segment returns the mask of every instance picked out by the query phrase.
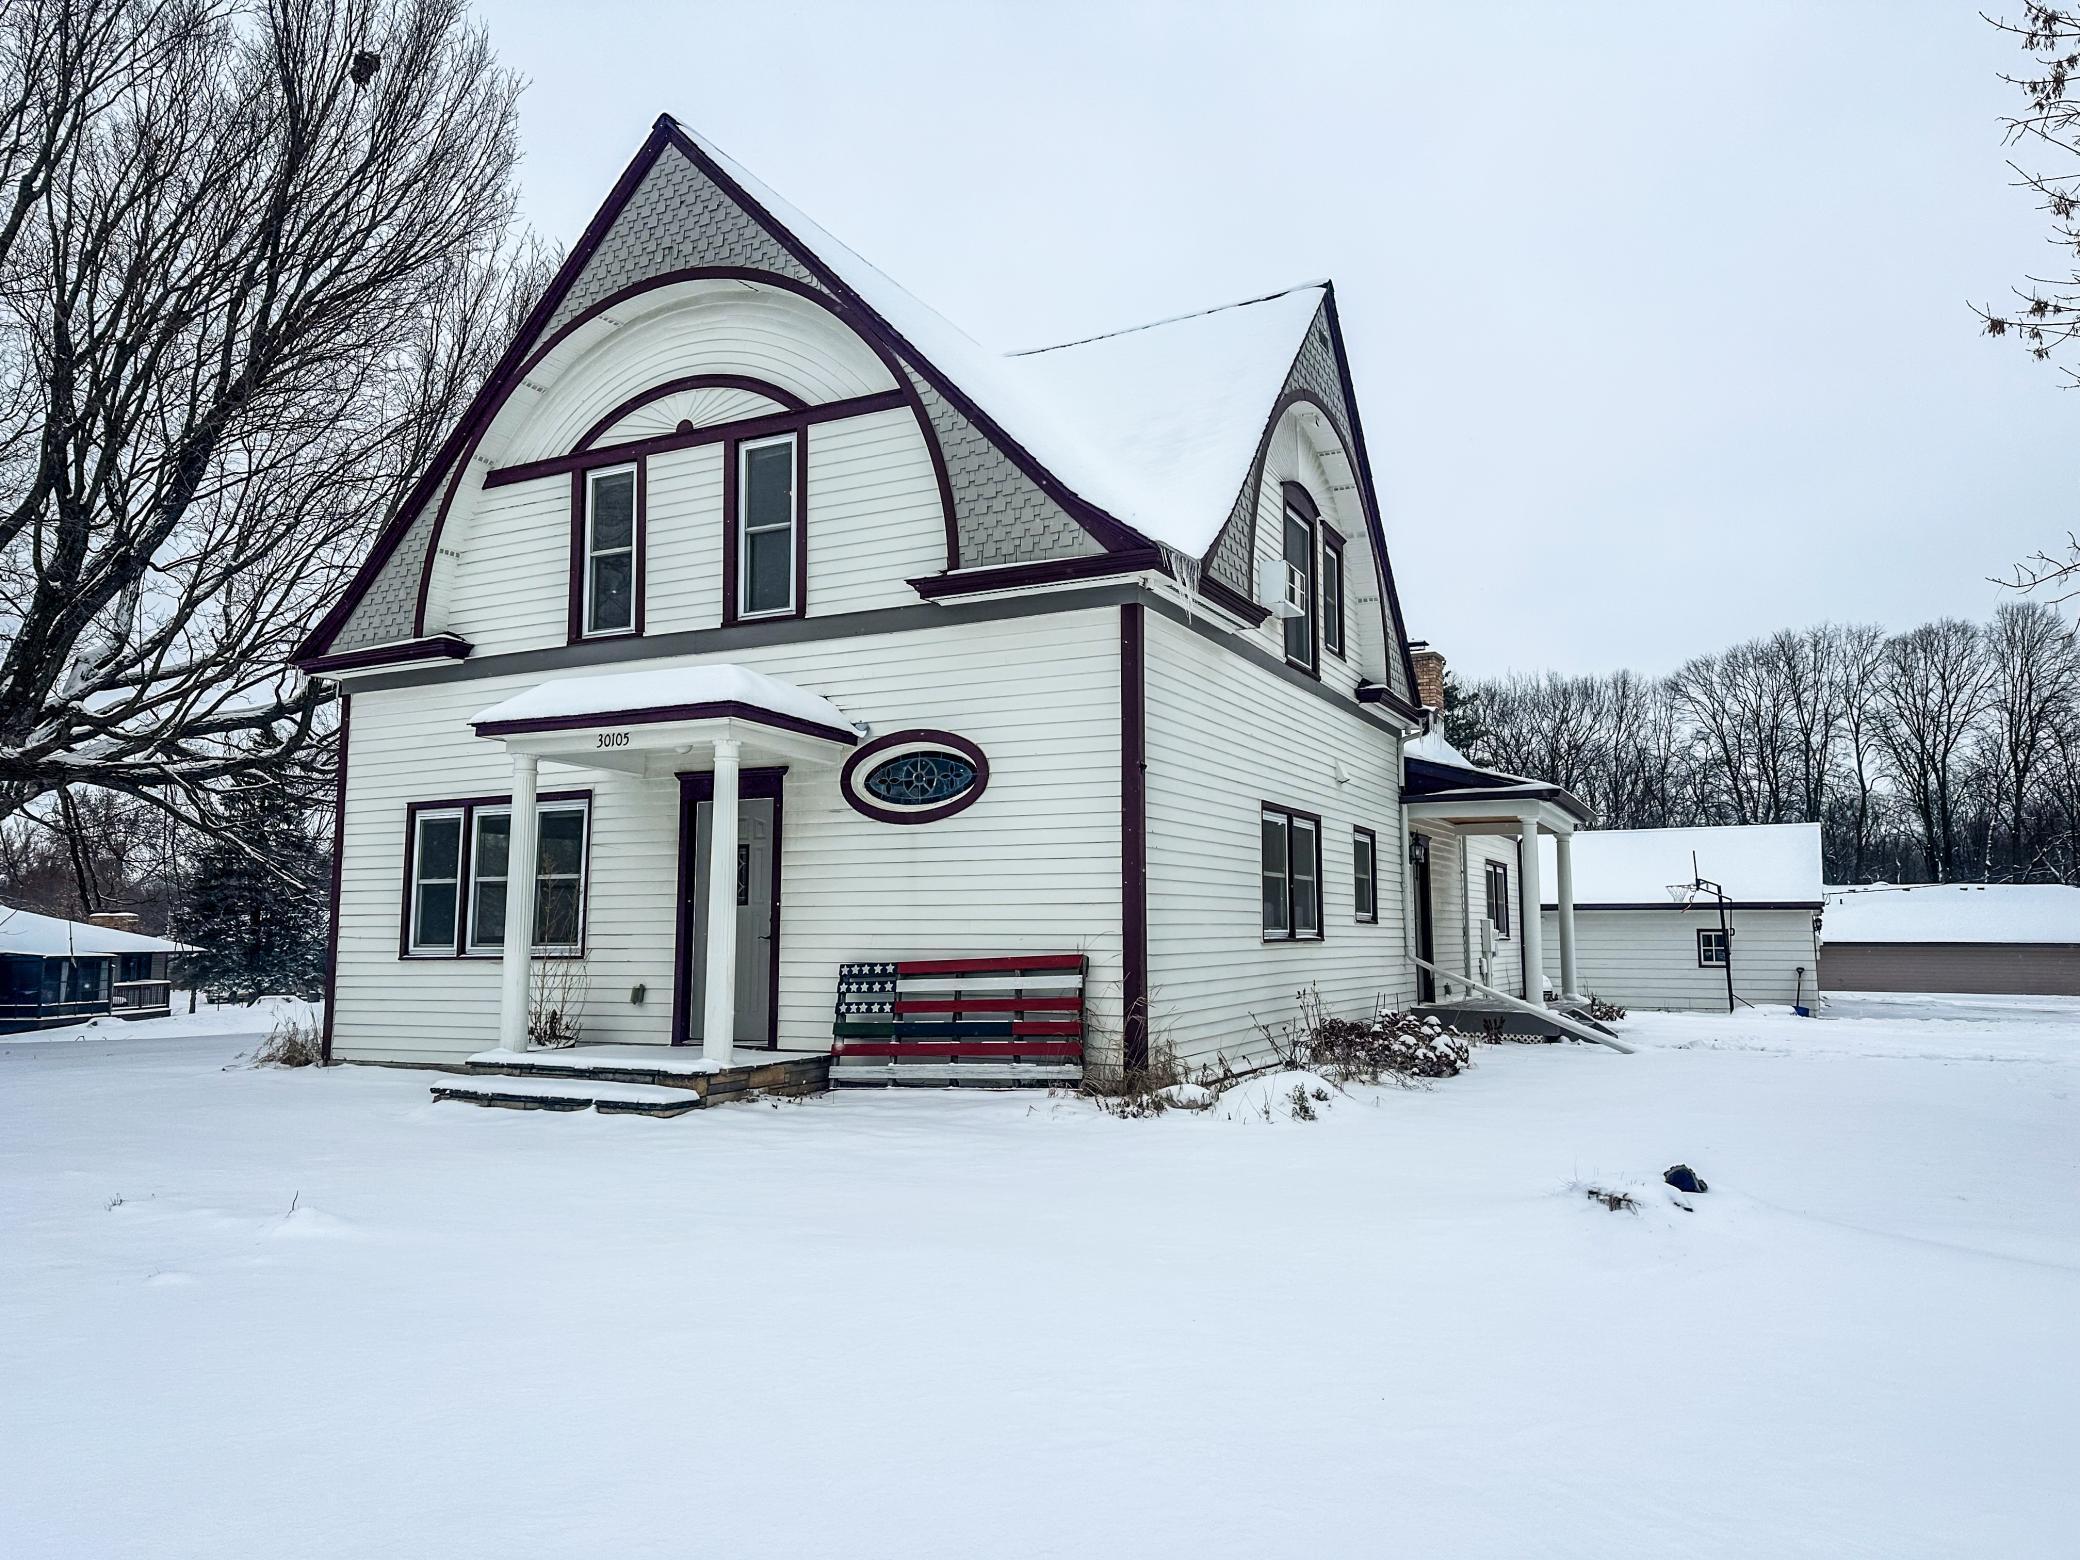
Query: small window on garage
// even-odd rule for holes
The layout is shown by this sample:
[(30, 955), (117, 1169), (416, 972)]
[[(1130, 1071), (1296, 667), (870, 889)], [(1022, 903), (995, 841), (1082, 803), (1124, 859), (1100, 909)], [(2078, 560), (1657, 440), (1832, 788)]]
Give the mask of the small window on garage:
[(1728, 964), (1728, 933), (1720, 928), (1699, 928), (1696, 933), (1697, 947), (1697, 962), (1699, 967), (1722, 968)]

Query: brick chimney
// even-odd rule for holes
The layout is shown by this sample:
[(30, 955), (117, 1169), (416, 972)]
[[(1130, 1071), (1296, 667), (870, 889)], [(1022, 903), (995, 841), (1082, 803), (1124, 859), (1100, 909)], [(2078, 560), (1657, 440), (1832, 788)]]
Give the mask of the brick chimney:
[(1412, 641), (1409, 646), (1410, 656), (1415, 676), (1418, 701), (1424, 707), (1441, 713), (1444, 708), (1444, 696), (1445, 658), (1425, 641)]
[(132, 912), (94, 912), (87, 917), (88, 923), (100, 927), (128, 932), (136, 932), (140, 930), (141, 918), (139, 914)]

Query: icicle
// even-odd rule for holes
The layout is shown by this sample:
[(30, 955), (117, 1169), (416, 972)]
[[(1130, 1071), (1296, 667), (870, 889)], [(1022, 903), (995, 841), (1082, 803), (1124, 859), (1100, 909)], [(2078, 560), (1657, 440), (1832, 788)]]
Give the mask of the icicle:
[(1192, 622), (1200, 578), (1200, 559), (1168, 543), (1158, 541), (1156, 545), (1171, 575), (1183, 593), (1188, 622)]

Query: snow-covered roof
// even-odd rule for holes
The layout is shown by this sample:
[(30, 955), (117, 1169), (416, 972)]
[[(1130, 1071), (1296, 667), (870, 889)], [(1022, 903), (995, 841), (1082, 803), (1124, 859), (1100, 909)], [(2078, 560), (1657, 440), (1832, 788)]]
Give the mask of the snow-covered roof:
[(1828, 943), (2080, 943), (2080, 887), (2054, 884), (1924, 884), (1828, 889), (1823, 932)]
[[(1671, 904), (1669, 886), (1701, 877), (1719, 883), (1732, 903), (1820, 905), (1824, 895), (1819, 824), (1791, 824), (1628, 830), (1591, 830), (1574, 833), (1572, 848), (1574, 902), (1578, 905)], [(1556, 860), (1552, 838), (1540, 837), (1543, 898), (1548, 905), (1554, 903)]]
[(655, 718), (667, 712), (689, 719), (745, 707), (847, 734), (852, 722), (828, 700), (767, 674), (731, 662), (706, 665), (555, 678), (518, 693), (478, 713), (471, 722), (476, 726), (503, 728), (585, 722), (644, 714)]
[(678, 130), (825, 263), (861, 299), (1075, 494), (1154, 541), (1200, 557), (1211, 547), (1244, 484), (1265, 424), (1328, 288), (1313, 282), (1268, 296), (1047, 348), (1007, 354), (984, 347), (823, 229), (710, 141), (681, 124)]
[(53, 957), (139, 953), (176, 953), (193, 951), (190, 946), (179, 942), (0, 905), (0, 953)]

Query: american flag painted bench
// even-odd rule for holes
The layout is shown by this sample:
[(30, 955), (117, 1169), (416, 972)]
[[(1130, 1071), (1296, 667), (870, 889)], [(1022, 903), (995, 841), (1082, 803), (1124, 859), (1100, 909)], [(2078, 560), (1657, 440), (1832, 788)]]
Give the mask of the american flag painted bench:
[(1034, 955), (849, 962), (840, 965), (833, 1031), (832, 1084), (1021, 1086), (1080, 1081), (1082, 1073), (1086, 960), (1083, 954)]

